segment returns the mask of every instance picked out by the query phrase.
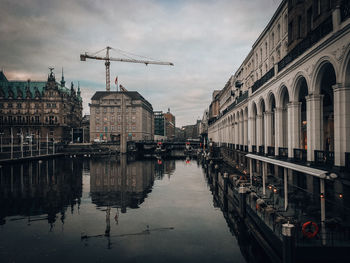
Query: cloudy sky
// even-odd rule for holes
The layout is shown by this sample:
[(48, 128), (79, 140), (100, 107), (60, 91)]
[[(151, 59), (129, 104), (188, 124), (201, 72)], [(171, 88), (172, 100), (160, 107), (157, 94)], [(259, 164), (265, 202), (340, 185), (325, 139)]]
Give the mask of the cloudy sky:
[[(135, 0), (131, 1), (113, 0), (101, 1), (89, 0), (2, 0), (0, 12), (0, 66), (10, 80), (20, 79), (45, 80), (50, 66), (55, 67), (56, 77), (61, 78), (61, 70), (63, 66), (66, 82), (80, 82), (84, 104), (84, 114), (89, 113), (88, 103), (96, 90), (105, 90), (105, 67), (102, 61), (89, 60), (80, 63), (79, 54), (85, 52), (94, 53), (108, 46), (116, 49), (111, 51), (111, 57), (125, 57), (121, 50), (151, 58), (175, 63), (175, 67), (115, 62), (111, 63), (111, 83), (118, 75), (119, 82), (129, 90), (137, 90), (153, 105), (154, 110), (161, 110), (165, 111), (169, 108), (176, 117), (176, 127), (192, 124), (202, 115), (205, 108), (209, 106), (212, 90), (222, 89), (229, 78), (233, 74), (248, 53), (252, 45), (269, 21), (281, 0), (204, 0), (200, 1), (182, 0)], [(110, 88), (115, 91), (115, 84)]]

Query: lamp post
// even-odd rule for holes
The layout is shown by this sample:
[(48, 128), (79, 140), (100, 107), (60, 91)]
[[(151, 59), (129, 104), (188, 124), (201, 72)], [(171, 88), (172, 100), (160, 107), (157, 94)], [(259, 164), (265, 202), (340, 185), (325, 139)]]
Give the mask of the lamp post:
[(13, 159), (13, 130), (11, 127), (11, 159)]
[(0, 144), (1, 152), (3, 152), (3, 149), (2, 138), (4, 134), (2, 131), (0, 134)]
[(16, 134), (20, 136), (20, 137), (21, 143), (20, 141), (21, 152), (21, 156), (23, 159), (23, 133), (21, 132), (22, 133), (18, 133)]

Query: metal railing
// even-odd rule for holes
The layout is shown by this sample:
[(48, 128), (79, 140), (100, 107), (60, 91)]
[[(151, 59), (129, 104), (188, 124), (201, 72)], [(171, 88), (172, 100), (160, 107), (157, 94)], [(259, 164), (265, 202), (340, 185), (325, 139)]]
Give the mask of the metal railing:
[(279, 147), (278, 150), (278, 156), (281, 158), (288, 158), (288, 148), (283, 147)]
[(268, 156), (275, 156), (275, 147), (273, 146), (268, 146), (267, 148)]
[(345, 155), (345, 169), (348, 171), (350, 171), (350, 153), (348, 152), (346, 152)]
[(315, 29), (305, 38), (292, 49), (283, 59), (278, 62), (278, 72), (282, 71), (285, 67), (310, 48), (317, 42), (333, 30), (332, 16), (329, 16), (326, 20)]
[(256, 153), (257, 151), (257, 146), (256, 145), (252, 145), (252, 153)]
[(332, 166), (331, 167), (334, 165), (334, 152), (327, 151), (315, 150), (314, 153), (314, 160), (315, 164), (320, 165)]
[(259, 153), (258, 151), (259, 155), (264, 155), (265, 153), (265, 146), (264, 145), (260, 145), (259, 148)]
[(246, 144), (244, 147), (244, 151), (247, 152), (248, 152), (248, 146)]
[(256, 91), (275, 75), (274, 68), (274, 67), (272, 68), (263, 76), (253, 84), (252, 89), (252, 93), (254, 93)]
[(294, 157), (294, 161), (302, 162), (306, 162), (307, 160), (307, 151), (304, 149), (293, 149)]

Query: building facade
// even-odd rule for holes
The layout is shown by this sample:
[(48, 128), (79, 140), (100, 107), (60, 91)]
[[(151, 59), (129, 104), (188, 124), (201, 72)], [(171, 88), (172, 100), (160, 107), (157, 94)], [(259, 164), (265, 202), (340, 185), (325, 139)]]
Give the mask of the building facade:
[[(255, 151), (276, 156), (285, 154), (289, 158), (303, 158), (307, 161), (312, 162), (326, 158), (332, 165), (341, 167), (346, 165), (346, 159), (350, 150), (350, 91), (349, 87), (350, 81), (350, 46), (349, 3), (345, 1), (325, 1), (283, 1), (267, 26), (254, 44), (252, 49), (234, 76), (233, 85), (224, 88), (232, 90), (232, 104), (220, 105), (220, 115), (209, 124), (209, 138), (216, 142), (225, 143), (232, 143), (248, 151)], [(308, 7), (306, 13), (299, 14), (296, 10), (305, 5)], [(295, 20), (297, 20), (300, 33), (296, 38)], [(310, 15), (312, 20), (311, 27), (308, 21)], [(230, 92), (221, 92), (219, 98), (225, 94)]]
[[(127, 135), (127, 140), (153, 140), (154, 132), (154, 118), (152, 105), (136, 91), (98, 91), (92, 96), (90, 105), (90, 141), (92, 142), (96, 140), (102, 141), (110, 141), (119, 140), (123, 130), (123, 128)], [(125, 103), (125, 108), (122, 107), (123, 99)]]
[(165, 119), (165, 129), (167, 140), (174, 140), (175, 138), (175, 117), (171, 112), (170, 114), (170, 109), (168, 109), (168, 112), (163, 114)]
[(154, 140), (158, 141), (159, 140), (166, 140), (165, 119), (164, 115), (162, 111), (154, 111)]
[(14, 143), (20, 142), (19, 133), (26, 138), (31, 138), (36, 141), (40, 138), (43, 142), (48, 138), (57, 142), (63, 142), (70, 141), (72, 128), (80, 127), (82, 118), (82, 99), (80, 95), (80, 86), (76, 92), (72, 83), (70, 89), (66, 88), (63, 75), (60, 83), (56, 82), (55, 75), (52, 68), (46, 81), (9, 81), (6, 77), (3, 72), (0, 72), (0, 132), (3, 138), (3, 143), (10, 143), (12, 133), (14, 139)]

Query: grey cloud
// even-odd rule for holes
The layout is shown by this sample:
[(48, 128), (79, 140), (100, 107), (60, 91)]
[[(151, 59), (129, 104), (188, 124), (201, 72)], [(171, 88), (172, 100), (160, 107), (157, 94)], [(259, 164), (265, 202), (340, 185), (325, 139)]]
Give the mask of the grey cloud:
[[(280, 0), (263, 0), (245, 1), (241, 0), (203, 1), (161, 1), (149, 0), (123, 1), (63, 0), (59, 1), (41, 0), (21, 0), (8, 1), (4, 0), (0, 12), (0, 65), (12, 79), (19, 78), (46, 78), (47, 66), (55, 66), (58, 77), (61, 66), (65, 67), (65, 75), (67, 82), (80, 80), (84, 102), (84, 112), (88, 113), (87, 103), (94, 91), (103, 89), (105, 81), (104, 64), (100, 61), (79, 62), (79, 54), (84, 51), (95, 52), (108, 45), (157, 59), (175, 62), (175, 67), (148, 66), (120, 63), (111, 63), (111, 79), (118, 75), (123, 84), (130, 89), (138, 90), (150, 101), (155, 109), (167, 110), (169, 106), (176, 116), (178, 126), (193, 123), (208, 105), (213, 90), (222, 88), (248, 53), (251, 46), (271, 17)], [(117, 57), (122, 55), (114, 51), (113, 56)]]

